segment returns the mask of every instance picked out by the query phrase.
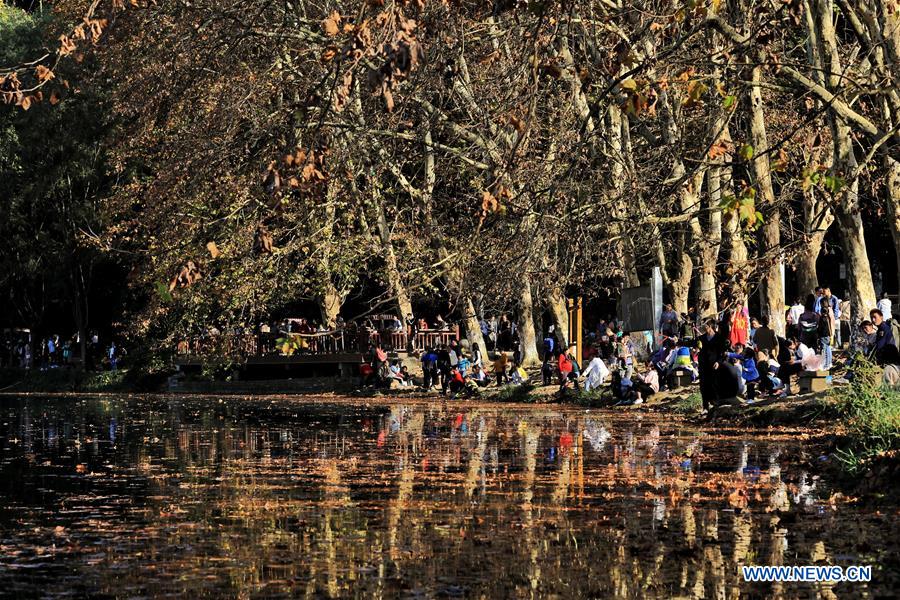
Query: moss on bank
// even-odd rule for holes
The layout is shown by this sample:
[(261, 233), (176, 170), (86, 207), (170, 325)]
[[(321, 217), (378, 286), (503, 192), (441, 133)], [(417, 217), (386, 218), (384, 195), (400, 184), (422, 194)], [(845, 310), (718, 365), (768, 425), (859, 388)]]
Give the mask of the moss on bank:
[(127, 370), (96, 372), (85, 372), (75, 369), (63, 368), (25, 371), (17, 369), (0, 369), (0, 391), (7, 393), (24, 392), (44, 392), (48, 393), (61, 392), (104, 392), (129, 391), (134, 389), (133, 383), (127, 379)]
[(900, 450), (900, 391), (883, 386), (881, 378), (881, 369), (869, 363), (858, 363), (854, 370), (854, 376), (850, 384), (836, 390), (833, 396), (843, 427), (842, 438), (839, 443), (835, 454), (846, 470), (852, 473), (860, 473), (869, 469), (875, 462), (896, 457)]

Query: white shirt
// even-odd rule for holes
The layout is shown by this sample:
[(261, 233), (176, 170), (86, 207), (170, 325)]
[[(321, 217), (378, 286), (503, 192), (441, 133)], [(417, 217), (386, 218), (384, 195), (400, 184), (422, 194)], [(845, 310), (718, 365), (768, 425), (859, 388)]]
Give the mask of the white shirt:
[(805, 310), (805, 307), (801, 304), (796, 304), (790, 307), (789, 316), (793, 324), (798, 324), (800, 317)]
[(879, 300), (877, 304), (877, 308), (882, 312), (885, 320), (890, 320), (892, 317), (892, 303), (890, 299), (884, 298)]

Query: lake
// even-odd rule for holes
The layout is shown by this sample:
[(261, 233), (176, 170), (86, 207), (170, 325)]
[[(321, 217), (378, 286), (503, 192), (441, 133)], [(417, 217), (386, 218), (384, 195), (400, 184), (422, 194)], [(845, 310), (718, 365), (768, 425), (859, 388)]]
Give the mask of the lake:
[[(895, 597), (900, 589), (897, 509), (861, 507), (836, 492), (818, 467), (825, 449), (806, 431), (707, 427), (662, 414), (538, 406), (327, 398), (271, 399), (151, 396), (75, 398), (0, 397), (0, 595), (11, 597), (82, 597), (369, 598), (373, 597), (578, 598)], [(744, 583), (740, 565), (873, 565), (871, 583)]]

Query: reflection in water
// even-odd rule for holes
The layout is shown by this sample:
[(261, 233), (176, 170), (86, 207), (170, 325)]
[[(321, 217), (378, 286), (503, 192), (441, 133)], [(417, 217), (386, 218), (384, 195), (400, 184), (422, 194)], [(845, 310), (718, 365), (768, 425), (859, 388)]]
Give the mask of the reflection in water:
[[(731, 431), (720, 436), (670, 419), (655, 421), (599, 411), (517, 410), (471, 405), (374, 405), (151, 398), (130, 400), (0, 399), (0, 595), (298, 597), (392, 597), (398, 595), (505, 597), (822, 597), (856, 594), (887, 595), (898, 587), (897, 556), (889, 550), (899, 530), (894, 516), (830, 502), (830, 486), (803, 469), (816, 449), (793, 437)], [(789, 584), (745, 584), (739, 577), (740, 564), (874, 564), (873, 582), (862, 587)]]

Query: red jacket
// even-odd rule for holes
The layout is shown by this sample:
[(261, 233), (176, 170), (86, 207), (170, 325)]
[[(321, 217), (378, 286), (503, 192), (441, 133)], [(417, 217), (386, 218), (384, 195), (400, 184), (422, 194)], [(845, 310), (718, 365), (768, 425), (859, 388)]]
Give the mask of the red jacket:
[(564, 352), (559, 356), (558, 365), (559, 371), (564, 374), (572, 373), (573, 367), (572, 363)]

